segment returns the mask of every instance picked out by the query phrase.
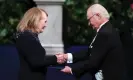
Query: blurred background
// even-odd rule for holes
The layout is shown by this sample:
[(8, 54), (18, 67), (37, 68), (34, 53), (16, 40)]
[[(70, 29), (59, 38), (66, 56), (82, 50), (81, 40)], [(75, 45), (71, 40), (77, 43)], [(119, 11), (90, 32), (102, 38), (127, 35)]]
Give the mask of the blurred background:
[[(92, 39), (95, 34), (95, 32), (88, 24), (86, 16), (86, 11), (89, 5), (93, 4), (94, 3), (99, 3), (103, 5), (108, 11), (111, 17), (110, 20), (113, 25), (119, 33), (120, 35), (121, 40), (127, 52), (131, 53), (126, 55), (126, 56), (128, 64), (130, 75), (131, 77), (133, 74), (133, 65), (132, 61), (133, 53), (133, 47), (131, 44), (133, 41), (131, 38), (133, 38), (133, 0), (65, 0), (65, 1), (62, 6), (63, 9), (62, 10), (63, 15), (62, 16), (62, 40), (64, 47), (65, 52), (69, 52), (67, 50), (73, 46), (84, 46), (89, 45)], [(0, 0), (0, 53), (5, 53), (4, 50), (9, 50), (7, 53), (10, 53), (10, 51), (14, 52), (14, 50), (10, 47), (3, 48), (3, 45), (13, 44), (13, 35), (16, 31), (16, 27), (18, 23), (23, 15), (29, 8), (37, 6), (38, 5), (34, 2), (38, 0)], [(5, 54), (5, 56), (4, 57), (0, 58), (0, 67), (1, 65), (5, 65), (5, 63), (10, 63), (7, 65), (11, 65), (10, 64), (11, 59), (14, 61), (18, 60), (17, 54), (9, 55), (9, 54)], [(16, 65), (17, 62), (14, 62), (13, 67), (9, 70), (13, 70), (12, 68)], [(2, 69), (6, 66), (2, 66), (4, 67), (2, 68), (0, 68), (0, 71), (3, 70), (3, 72), (6, 71)], [(8, 61), (4, 59), (4, 58), (8, 58)], [(4, 60), (8, 62), (4, 62), (1, 60)], [(77, 50), (80, 48), (74, 48)], [(0, 56), (3, 56), (3, 54), (0, 54)], [(45, 0), (43, 1), (47, 1), (49, 0)], [(5, 73), (6, 75), (7, 77), (7, 73)], [(7, 57), (6, 57), (7, 55), (9, 56)], [(9, 79), (4, 79), (7, 80)], [(13, 79), (16, 80), (18, 79)]]
[[(129, 31), (133, 32), (133, 0), (66, 0), (64, 4), (63, 5), (63, 41), (67, 46), (76, 45), (84, 45), (89, 44), (90, 40), (91, 41), (93, 33), (95, 33), (92, 29), (91, 27), (88, 27), (88, 23), (86, 17), (86, 11), (89, 5), (90, 5), (93, 3), (99, 3), (106, 7), (111, 17), (110, 21), (111, 21), (115, 28), (116, 27), (119, 31), (119, 29), (124, 30), (128, 28), (129, 30)], [(15, 32), (18, 22), (23, 15), (25, 11), (32, 7), (36, 6), (36, 3), (32, 0), (0, 0), (0, 44), (12, 44), (12, 34)]]

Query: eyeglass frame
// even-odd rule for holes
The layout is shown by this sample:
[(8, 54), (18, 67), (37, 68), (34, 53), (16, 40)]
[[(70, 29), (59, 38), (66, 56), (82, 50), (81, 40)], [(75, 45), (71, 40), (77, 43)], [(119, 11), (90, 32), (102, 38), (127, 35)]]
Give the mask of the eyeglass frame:
[(94, 14), (88, 19), (89, 23), (88, 23), (90, 26), (90, 22), (91, 18), (93, 18), (96, 14)]

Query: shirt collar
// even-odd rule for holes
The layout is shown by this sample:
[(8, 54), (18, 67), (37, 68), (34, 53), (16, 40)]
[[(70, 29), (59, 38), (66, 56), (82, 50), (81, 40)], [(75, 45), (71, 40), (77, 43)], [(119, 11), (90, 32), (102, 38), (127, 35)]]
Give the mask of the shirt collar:
[(99, 26), (99, 28), (97, 30), (98, 33), (99, 31), (104, 24), (108, 22), (108, 20), (104, 22)]

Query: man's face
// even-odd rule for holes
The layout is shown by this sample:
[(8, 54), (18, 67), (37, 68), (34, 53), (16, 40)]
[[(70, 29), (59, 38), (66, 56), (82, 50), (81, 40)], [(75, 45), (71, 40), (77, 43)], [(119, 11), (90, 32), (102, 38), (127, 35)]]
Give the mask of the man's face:
[(91, 27), (92, 26), (93, 29), (96, 29), (98, 26), (97, 14), (91, 14), (93, 13), (89, 10), (87, 10), (87, 17), (88, 23)]

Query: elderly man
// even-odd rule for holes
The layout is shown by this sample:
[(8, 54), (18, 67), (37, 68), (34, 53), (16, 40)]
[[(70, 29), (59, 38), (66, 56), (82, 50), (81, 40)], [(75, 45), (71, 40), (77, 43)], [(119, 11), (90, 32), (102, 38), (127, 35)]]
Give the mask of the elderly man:
[(75, 66), (74, 66), (75, 64), (72, 65), (71, 67), (67, 66), (63, 69), (61, 71), (66, 73), (70, 73), (78, 77), (82, 76), (84, 73), (89, 72), (91, 73), (94, 79), (99, 80), (123, 80), (125, 75), (125, 63), (124, 56), (122, 48), (122, 43), (121, 43), (119, 35), (115, 29), (114, 29), (109, 21), (109, 19), (110, 17), (108, 12), (102, 5), (98, 4), (94, 4), (90, 6), (87, 11), (87, 18), (89, 23), (97, 32), (97, 33), (89, 46), (89, 50), (87, 51), (82, 52), (73, 54), (69, 53), (70, 54), (63, 54), (64, 56), (64, 58), (66, 58), (68, 62), (75, 63), (75, 62), (80, 61), (80, 64), (78, 64)]

